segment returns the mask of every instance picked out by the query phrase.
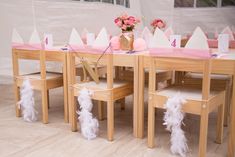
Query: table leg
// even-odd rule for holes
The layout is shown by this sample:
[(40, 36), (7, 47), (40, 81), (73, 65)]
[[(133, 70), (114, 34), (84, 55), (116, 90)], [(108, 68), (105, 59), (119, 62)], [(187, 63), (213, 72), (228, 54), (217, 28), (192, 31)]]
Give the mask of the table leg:
[(68, 76), (67, 71), (67, 54), (64, 55), (63, 71), (63, 84), (64, 90), (63, 88), (64, 94), (64, 120), (67, 124), (69, 121), (69, 114), (68, 99), (68, 83), (67, 74)]
[(138, 97), (139, 93), (138, 88), (139, 81), (138, 83), (139, 79), (138, 81), (139, 76), (138, 78), (139, 74), (139, 65), (138, 56), (135, 57), (134, 73), (134, 93), (133, 97), (134, 95), (133, 110), (133, 132), (135, 137), (138, 137), (139, 128), (138, 124), (139, 120), (139, 114), (138, 109), (139, 111)]
[(228, 145), (228, 157), (234, 157), (235, 155), (235, 76), (234, 78), (235, 74), (234, 73), (233, 78), (233, 85), (232, 100), (230, 110), (231, 111), (230, 114), (231, 118), (230, 116), (230, 128), (229, 132)]
[(138, 85), (139, 87), (138, 92), (139, 90), (138, 101), (138, 111), (139, 109), (138, 114), (138, 138), (143, 138), (144, 136), (144, 90), (145, 80), (144, 75), (145, 77), (144, 68), (143, 61), (143, 57), (139, 57), (139, 85)]

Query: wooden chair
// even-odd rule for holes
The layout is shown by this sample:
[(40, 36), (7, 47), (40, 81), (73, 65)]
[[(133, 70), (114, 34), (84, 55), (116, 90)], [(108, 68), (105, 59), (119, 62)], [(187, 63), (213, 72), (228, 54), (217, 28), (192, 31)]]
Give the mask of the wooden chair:
[[(70, 88), (69, 93), (70, 118), (72, 125), (72, 131), (77, 131), (77, 116), (76, 112), (77, 108), (74, 98), (74, 97), (79, 96), (79, 91), (83, 89), (84, 88), (88, 88), (86, 89), (91, 90), (95, 93), (92, 95), (92, 99), (95, 100), (107, 102), (107, 128), (108, 140), (111, 141), (113, 140), (114, 124), (114, 101), (125, 98), (127, 96), (132, 94), (133, 92), (133, 85), (130, 83), (126, 81), (117, 81), (113, 79), (113, 55), (111, 54), (106, 54), (101, 57), (99, 63), (100, 66), (105, 66), (108, 68), (106, 69), (107, 77), (104, 79), (100, 79), (99, 83), (95, 83), (95, 81), (89, 80), (84, 82), (80, 82), (80, 83), (75, 81), (75, 74), (76, 68), (75, 59), (78, 58), (82, 58), (86, 60), (88, 62), (97, 62), (99, 57), (100, 57), (100, 54), (91, 54), (85, 53), (71, 52), (70, 54), (69, 52), (68, 63), (68, 73), (70, 74), (68, 78), (69, 80), (69, 84)], [(100, 111), (99, 109), (99, 114), (103, 114), (101, 109)]]
[[(169, 97), (174, 96), (179, 90), (186, 99), (187, 103), (183, 107), (183, 112), (194, 114), (200, 116), (200, 126), (199, 149), (198, 157), (205, 157), (206, 155), (208, 124), (208, 116), (213, 110), (218, 109), (217, 129), (216, 138), (216, 143), (222, 143), (223, 129), (224, 104), (225, 98), (225, 91), (210, 91), (210, 60), (206, 60), (179, 58), (166, 58), (151, 58), (150, 70), (149, 85), (149, 93), (148, 116), (148, 147), (152, 148), (154, 147), (155, 119), (155, 108), (160, 108), (164, 109), (164, 105)], [(167, 88), (160, 90), (156, 90), (155, 87), (156, 81), (155, 77), (156, 69), (168, 70), (185, 71), (203, 73), (203, 79), (202, 88), (194, 88), (183, 84), (179, 85), (173, 85)]]
[[(13, 69), (14, 83), (14, 87), (16, 98), (16, 104), (20, 99), (20, 88), (22, 84), (25, 79), (29, 79), (33, 89), (41, 91), (42, 95), (41, 94), (42, 102), (42, 121), (44, 124), (48, 123), (48, 116), (49, 90), (52, 89), (63, 86), (63, 76), (61, 73), (49, 72), (46, 71), (46, 66), (45, 61), (46, 63), (46, 58), (45, 51), (41, 50), (28, 50), (12, 49)], [(35, 60), (39, 60), (40, 62), (40, 72), (25, 74), (20, 74), (19, 65), (19, 60), (22, 60), (20, 59)], [(19, 117), (21, 116), (21, 112), (17, 105), (16, 106), (16, 116)], [(67, 118), (67, 103), (64, 104), (65, 114), (65, 122)], [(64, 93), (67, 97), (66, 91), (65, 90)], [(58, 55), (57, 58), (59, 57)], [(66, 56), (65, 59), (66, 61)]]
[[(229, 120), (229, 116), (230, 116), (229, 112), (230, 108), (232, 87), (232, 76), (227, 75), (223, 75), (211, 74), (211, 89), (214, 90), (225, 90), (225, 104), (224, 121), (224, 126), (228, 126)], [(202, 84), (202, 75), (198, 73), (186, 73), (183, 77), (182, 79), (183, 83), (188, 85), (195, 86), (201, 86)]]

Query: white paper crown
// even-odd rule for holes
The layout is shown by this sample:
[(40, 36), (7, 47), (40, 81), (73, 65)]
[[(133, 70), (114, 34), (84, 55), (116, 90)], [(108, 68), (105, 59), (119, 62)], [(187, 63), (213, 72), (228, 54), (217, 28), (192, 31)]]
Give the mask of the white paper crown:
[(201, 29), (200, 27), (197, 27), (193, 33), (193, 34), (189, 40), (188, 41), (185, 47), (185, 48), (200, 49), (208, 50), (209, 48), (208, 41), (207, 43), (207, 38), (205, 34)]
[(171, 48), (171, 46), (170, 42), (166, 36), (163, 31), (162, 32), (159, 28), (155, 28), (157, 29), (155, 30), (153, 38), (151, 39), (149, 45), (148, 44), (149, 48)]
[(93, 47), (107, 47), (109, 44), (109, 40), (110, 42), (109, 36), (106, 29), (104, 28), (102, 28), (93, 44)]
[(38, 33), (36, 29), (34, 29), (33, 33), (31, 35), (29, 42), (29, 44), (41, 44), (41, 41)]
[(24, 44), (24, 42), (22, 38), (15, 28), (14, 27), (12, 34), (12, 43), (15, 43)]
[(170, 39), (170, 36), (175, 34), (174, 33), (174, 32), (171, 26), (169, 27), (164, 31), (166, 32), (164, 32), (168, 39)]
[(84, 44), (80, 36), (75, 28), (73, 28), (70, 36), (69, 43), (71, 45), (84, 46)]
[(235, 40), (233, 34), (233, 33), (229, 26), (225, 27), (222, 31), (221, 34), (228, 34), (229, 36), (229, 40)]
[(143, 38), (146, 42), (148, 45), (150, 41), (153, 37), (153, 35), (147, 27), (144, 27), (143, 32), (142, 30), (141, 38)]
[(88, 33), (90, 32), (86, 29), (88, 28), (84, 28), (81, 33), (81, 37), (84, 38), (86, 38), (87, 33)]

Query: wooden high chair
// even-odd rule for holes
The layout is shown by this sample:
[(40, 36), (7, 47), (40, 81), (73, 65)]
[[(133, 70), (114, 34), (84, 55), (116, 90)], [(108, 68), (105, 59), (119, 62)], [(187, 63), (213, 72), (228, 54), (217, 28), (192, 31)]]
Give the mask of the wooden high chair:
[[(132, 94), (133, 92), (133, 84), (126, 81), (117, 81), (113, 79), (113, 55), (111, 54), (105, 54), (100, 58), (101, 54), (94, 54), (74, 52), (70, 52), (68, 58), (68, 74), (70, 74), (68, 78), (69, 82), (69, 100), (70, 118), (72, 125), (72, 131), (77, 131), (77, 116), (76, 112), (77, 108), (74, 97), (80, 96), (79, 95), (79, 91), (85, 88), (94, 92), (93, 96), (92, 94), (92, 99), (95, 100), (107, 102), (107, 128), (108, 140), (111, 141), (113, 140), (114, 124), (114, 101), (125, 98), (127, 96)], [(92, 80), (85, 81), (81, 82), (77, 82), (75, 79), (75, 72), (76, 67), (75, 60), (77, 58), (83, 58), (86, 62), (91, 63), (91, 62), (96, 63), (100, 57), (99, 63), (98, 65), (107, 67), (106, 71), (107, 75), (105, 79), (100, 79), (98, 83)], [(102, 111), (99, 111), (99, 114), (102, 114)]]
[[(21, 100), (20, 99), (20, 87), (22, 86), (23, 82), (25, 79), (29, 79), (33, 89), (41, 91), (42, 95), (42, 121), (44, 124), (48, 123), (48, 114), (49, 90), (52, 89), (63, 86), (63, 76), (61, 73), (51, 72), (47, 72), (46, 69), (46, 55), (44, 50), (28, 50), (12, 49), (13, 69), (14, 83), (14, 87), (16, 99), (16, 103)], [(40, 62), (40, 72), (25, 74), (20, 74), (19, 69), (19, 60), (22, 60), (20, 59), (33, 60), (39, 60)], [(67, 115), (68, 117), (67, 108), (67, 103), (68, 102), (64, 103), (65, 115), (65, 121), (67, 121)], [(66, 61), (66, 57), (64, 56), (53, 56), (55, 57), (50, 57), (51, 59), (56, 57), (57, 59)], [(19, 117), (21, 116), (21, 112), (17, 105), (16, 106), (16, 116)], [(65, 97), (67, 97), (67, 93), (65, 90), (64, 93)], [(52, 51), (51, 55), (55, 55)], [(61, 54), (64, 55), (66, 54)]]
[[(164, 109), (164, 105), (169, 97), (174, 96), (179, 91), (183, 97), (184, 96), (187, 102), (187, 103), (183, 105), (183, 112), (194, 114), (200, 116), (200, 129), (199, 146), (199, 150), (198, 157), (206, 157), (207, 142), (208, 122), (208, 116), (213, 110), (218, 109), (217, 127), (216, 140), (217, 143), (222, 143), (223, 131), (223, 124), (225, 93), (224, 91), (210, 91), (210, 85), (211, 61), (209, 60), (194, 59), (180, 58), (158, 58), (152, 57), (150, 66), (149, 87), (149, 93), (148, 116), (148, 147), (153, 148), (154, 144), (155, 122), (155, 108), (160, 108)], [(155, 86), (156, 82), (155, 76), (156, 69), (167, 70), (171, 70), (193, 72), (203, 73), (203, 79), (202, 88), (195, 88), (182, 84), (177, 85), (173, 85), (167, 88), (160, 90), (156, 90)]]

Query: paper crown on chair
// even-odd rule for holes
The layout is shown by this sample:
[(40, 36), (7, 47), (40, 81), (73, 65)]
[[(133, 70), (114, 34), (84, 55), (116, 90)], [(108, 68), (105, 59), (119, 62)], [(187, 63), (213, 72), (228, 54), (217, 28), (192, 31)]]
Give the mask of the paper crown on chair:
[(174, 32), (171, 26), (169, 27), (164, 31), (166, 32), (164, 32), (168, 39), (170, 39), (170, 36), (175, 34), (174, 33)]
[(157, 30), (155, 30), (153, 38), (151, 39), (148, 46), (150, 47), (148, 48), (171, 48), (171, 46), (170, 42), (167, 37), (164, 33), (163, 31), (158, 28), (155, 29)]
[(209, 50), (209, 46), (207, 40), (207, 38), (205, 34), (200, 27), (197, 27), (193, 33), (193, 34), (185, 46), (185, 48), (197, 49), (208, 50)]
[(73, 28), (71, 34), (70, 35), (69, 44), (75, 46), (84, 46), (84, 44), (79, 34), (75, 28)]
[(40, 39), (38, 31), (35, 29), (33, 30), (35, 31), (33, 31), (29, 40), (29, 44), (34, 44), (32, 45), (36, 44), (39, 44), (40, 46), (41, 42), (41, 39)]
[(24, 42), (22, 38), (15, 28), (14, 27), (12, 34), (12, 43), (15, 44), (24, 44)]
[(229, 36), (229, 40), (235, 40), (233, 34), (233, 33), (229, 26), (225, 27), (222, 31), (221, 34), (228, 34)]
[(141, 38), (144, 39), (147, 44), (149, 44), (150, 41), (153, 37), (153, 35), (147, 27), (144, 27), (143, 32), (142, 30)]
[(97, 36), (92, 46), (98, 48), (103, 48), (108, 47), (110, 41), (109, 36), (107, 32), (106, 28), (102, 28), (98, 35)]

